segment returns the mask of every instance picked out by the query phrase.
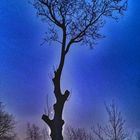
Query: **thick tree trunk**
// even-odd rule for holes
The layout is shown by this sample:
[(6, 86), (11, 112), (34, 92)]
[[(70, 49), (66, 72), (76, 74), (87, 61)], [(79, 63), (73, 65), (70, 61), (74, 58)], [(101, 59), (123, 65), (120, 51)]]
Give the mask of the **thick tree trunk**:
[(66, 31), (65, 26), (63, 32), (62, 44), (61, 57), (59, 65), (57, 70), (55, 71), (54, 72), (54, 78), (52, 79), (54, 87), (54, 94), (56, 99), (56, 103), (53, 106), (54, 112), (54, 116), (52, 120), (48, 117), (50, 116), (44, 115), (43, 114), (42, 119), (47, 123), (51, 130), (51, 135), (50, 135), (52, 139), (53, 140), (63, 140), (63, 134), (62, 136), (64, 121), (62, 118), (63, 111), (64, 105), (68, 98), (70, 93), (67, 89), (64, 94), (63, 92), (62, 94), (61, 87), (61, 78), (62, 72), (64, 65), (65, 59), (67, 52), (65, 49), (66, 45)]
[(55, 71), (55, 77), (53, 78), (54, 88), (54, 93), (56, 98), (56, 102), (53, 107), (54, 109), (54, 117), (51, 121), (48, 116), (44, 115), (42, 117), (43, 120), (47, 123), (51, 130), (51, 135), (50, 135), (52, 139), (53, 140), (63, 140), (62, 129), (63, 131), (64, 120), (62, 118), (63, 111), (64, 105), (66, 101), (69, 96), (69, 94), (70, 94), (68, 90), (66, 90), (64, 94), (61, 93), (60, 86), (60, 74), (58, 69), (56, 73)]
[(53, 124), (51, 128), (51, 136), (52, 140), (63, 140), (62, 132), (64, 123), (64, 119), (63, 121), (62, 117), (64, 105), (69, 95), (69, 91), (66, 90), (64, 94), (61, 93), (60, 84), (60, 75), (61, 77), (60, 73), (61, 74), (59, 70), (58, 69), (56, 73), (55, 71), (55, 76), (53, 80), (54, 86), (54, 91), (56, 99), (56, 102), (53, 107), (54, 107), (54, 115)]
[(54, 94), (56, 99), (56, 103), (53, 106), (54, 112), (54, 116), (52, 120), (50, 120), (50, 119), (47, 115), (43, 115), (42, 118), (48, 125), (50, 127), (51, 131), (51, 135), (50, 135), (52, 139), (53, 140), (63, 140), (63, 136), (62, 133), (63, 129), (64, 121), (62, 118), (63, 111), (64, 105), (68, 98), (70, 93), (67, 89), (64, 94), (63, 92), (62, 94), (61, 89), (60, 82), (62, 70), (64, 65), (65, 55), (63, 52), (61, 55), (61, 60), (58, 68), (57, 71), (54, 72), (54, 78), (52, 79), (54, 86)]

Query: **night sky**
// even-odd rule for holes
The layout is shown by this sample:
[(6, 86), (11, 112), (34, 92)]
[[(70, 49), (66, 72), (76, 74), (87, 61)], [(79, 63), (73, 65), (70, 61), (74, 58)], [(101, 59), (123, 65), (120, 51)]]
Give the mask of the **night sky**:
[[(63, 72), (62, 81), (63, 89), (69, 89), (72, 93), (70, 98), (65, 107), (64, 116), (67, 123), (72, 125), (77, 124), (83, 127), (87, 127), (98, 122), (101, 122), (106, 119), (105, 115), (104, 102), (109, 103), (114, 99), (125, 117), (128, 127), (138, 129), (140, 128), (140, 48), (140, 9), (140, 4), (139, 0), (129, 0), (128, 10), (123, 17), (121, 17), (118, 23), (110, 19), (107, 20), (107, 23), (101, 31), (107, 37), (99, 41), (92, 50), (85, 46), (76, 45), (72, 47), (66, 61), (65, 67)], [(58, 44), (40, 46), (43, 40), (47, 28), (46, 24), (41, 22), (39, 18), (37, 18), (35, 9), (33, 7), (27, 0), (1, 0), (0, 5), (0, 101), (6, 104), (6, 109), (14, 115), (18, 122), (18, 126), (21, 127), (28, 121), (36, 122), (44, 126), (44, 122), (40, 118), (43, 112), (45, 105), (45, 100), (46, 94), (49, 94), (50, 100), (53, 100), (53, 88), (51, 80), (53, 73), (53, 67), (57, 67), (60, 52)]]

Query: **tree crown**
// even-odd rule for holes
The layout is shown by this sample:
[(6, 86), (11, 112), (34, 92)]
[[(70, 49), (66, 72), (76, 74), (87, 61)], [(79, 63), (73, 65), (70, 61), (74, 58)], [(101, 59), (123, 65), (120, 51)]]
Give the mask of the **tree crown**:
[[(34, 6), (37, 10), (37, 15), (41, 17), (42, 20), (47, 22), (49, 26), (49, 31), (47, 35), (48, 38), (44, 38), (48, 41), (56, 41), (60, 43), (62, 43), (58, 34), (58, 28), (62, 30), (66, 37), (67, 41), (67, 45), (71, 45), (71, 44), (80, 42), (84, 44), (87, 44), (91, 46), (95, 43), (96, 40), (102, 37), (103, 37), (103, 35), (99, 33), (99, 29), (103, 27), (105, 23), (107, 17), (117, 20), (121, 14), (122, 16), (124, 12), (127, 8), (127, 0), (70, 0), (72, 1), (64, 0), (34, 0)], [(68, 52), (68, 47), (67, 50)]]

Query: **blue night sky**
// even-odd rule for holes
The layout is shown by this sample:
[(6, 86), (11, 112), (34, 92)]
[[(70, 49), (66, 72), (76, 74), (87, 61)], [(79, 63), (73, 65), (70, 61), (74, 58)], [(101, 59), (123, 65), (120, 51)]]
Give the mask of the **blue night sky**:
[[(104, 120), (104, 102), (110, 103), (113, 98), (115, 100), (123, 113), (129, 127), (139, 129), (140, 127), (140, 46), (139, 48), (140, 41), (140, 9), (140, 4), (139, 0), (129, 0), (129, 5), (128, 10), (118, 23), (110, 19), (107, 20), (107, 23), (102, 30), (102, 31), (107, 37), (97, 42), (98, 43), (92, 51), (88, 47), (82, 46), (74, 46), (71, 48), (70, 53), (67, 58), (62, 78), (63, 89), (70, 89), (72, 92), (70, 100), (67, 103), (65, 107), (64, 116), (68, 124), (81, 124), (81, 126), (89, 126), (90, 123), (96, 124), (96, 123)], [(8, 111), (14, 115), (18, 121), (19, 127), (25, 124), (26, 122), (31, 120), (40, 124), (44, 124), (40, 118), (43, 112), (46, 94), (52, 95), (53, 89), (51, 79), (53, 72), (53, 67), (56, 67), (58, 63), (60, 50), (58, 45), (56, 44), (40, 46), (42, 39), (47, 28), (46, 24), (41, 22), (39, 18), (37, 18), (35, 9), (29, 4), (27, 0), (1, 0), (0, 5), (0, 101), (4, 102)], [(53, 96), (49, 98), (53, 100)]]

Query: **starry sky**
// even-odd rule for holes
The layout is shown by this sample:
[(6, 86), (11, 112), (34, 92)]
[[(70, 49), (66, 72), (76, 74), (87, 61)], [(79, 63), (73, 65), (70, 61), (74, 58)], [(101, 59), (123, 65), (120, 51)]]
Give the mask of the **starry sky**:
[[(119, 23), (108, 18), (107, 23), (101, 31), (106, 37), (98, 42), (93, 50), (92, 50), (85, 46), (78, 45), (72, 47), (68, 56), (67, 57), (62, 79), (63, 90), (68, 89), (72, 92), (71, 96), (65, 107), (64, 116), (65, 119), (68, 124), (77, 124), (83, 126), (88, 126), (92, 123), (95, 124), (104, 120), (105, 118), (104, 102), (110, 103), (112, 99), (115, 100), (125, 117), (128, 127), (138, 129), (140, 128), (140, 80), (140, 32), (140, 10), (140, 4), (139, 0), (129, 0), (128, 10), (123, 17), (120, 18)], [(37, 18), (35, 9), (32, 6), (27, 0), (18, 1), (18, 0), (10, 1), (12, 0), (1, 0), (0, 5), (0, 100), (6, 104), (6, 109), (13, 114), (16, 118), (20, 127), (29, 121), (35, 122), (42, 125), (44, 124), (40, 118), (44, 110), (46, 98), (46, 95), (49, 95), (50, 105), (54, 99), (52, 95), (53, 89), (51, 78), (53, 74), (53, 67), (57, 67), (60, 52), (58, 44), (40, 46), (41, 43), (47, 29), (46, 24), (41, 22), (39, 18)]]

